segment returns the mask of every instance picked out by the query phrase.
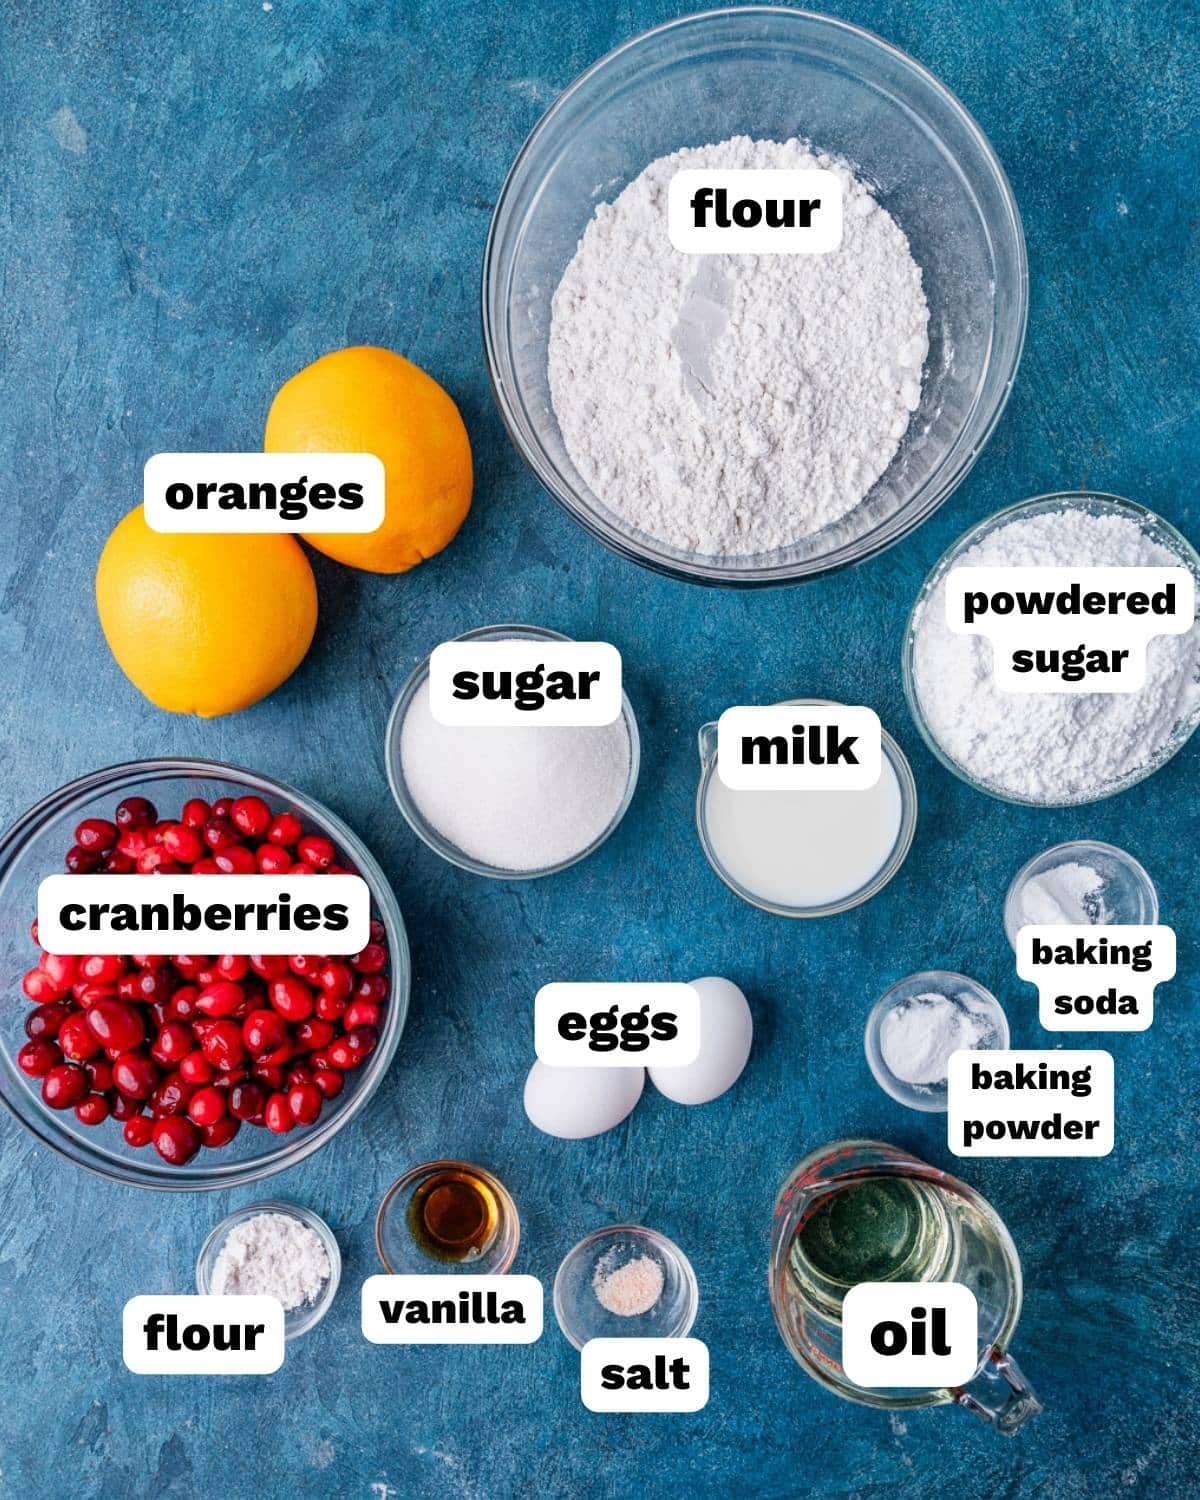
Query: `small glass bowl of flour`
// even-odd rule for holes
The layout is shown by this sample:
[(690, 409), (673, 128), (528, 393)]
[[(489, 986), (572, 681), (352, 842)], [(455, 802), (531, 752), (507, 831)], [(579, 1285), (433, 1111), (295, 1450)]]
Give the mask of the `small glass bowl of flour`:
[[(622, 715), (612, 724), (595, 727), (471, 727), (439, 725), (430, 708), (428, 657), (408, 677), (393, 706), (386, 733), (385, 757), (389, 784), (400, 811), (418, 837), (444, 859), (472, 873), (496, 879), (530, 879), (557, 873), (593, 853), (616, 829), (632, 801), (640, 765), (640, 744), (635, 716), (627, 696), (622, 694)], [(570, 638), (541, 627), (511, 624), (484, 627), (455, 638), (459, 641), (539, 640), (564, 641)]]
[(866, 1023), (864, 1043), (867, 1060), (875, 1080), (886, 1093), (905, 1106), (929, 1113), (947, 1110), (947, 1080), (949, 1057), (958, 1050), (1000, 1050), (1009, 1046), (1009, 1030), (1006, 1015), (994, 995), (971, 978), (951, 971), (921, 971), (901, 980), (887, 990), (872, 1009)]
[(1143, 865), (1126, 851), (1100, 841), (1082, 840), (1053, 845), (1026, 863), (1012, 880), (1004, 905), (1004, 929), (1015, 950), (1018, 931), (1026, 925), (1156, 925), (1159, 911), (1156, 887)]
[(595, 1337), (685, 1337), (691, 1329), (698, 1309), (698, 1291), (694, 1272), (684, 1253), (668, 1238), (644, 1226), (624, 1224), (596, 1231), (578, 1243), (565, 1257), (556, 1276), (553, 1292), (554, 1308), (562, 1333), (578, 1349)]
[(290, 1340), (310, 1330), (320, 1321), (332, 1303), (340, 1281), (341, 1257), (337, 1241), (326, 1223), (310, 1209), (279, 1201), (266, 1201), (242, 1207), (217, 1224), (204, 1241), (196, 1263), (196, 1286), (200, 1295), (268, 1295), (278, 1297), (285, 1312), (285, 1337)]

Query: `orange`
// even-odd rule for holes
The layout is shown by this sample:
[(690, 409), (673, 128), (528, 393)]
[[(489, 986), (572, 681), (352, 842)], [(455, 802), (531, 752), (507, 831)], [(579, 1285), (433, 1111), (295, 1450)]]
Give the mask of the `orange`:
[(240, 710), (258, 701), (284, 682), (304, 658), (313, 637), (317, 616), (317, 594), (311, 567), (300, 545), (289, 535), (164, 535), (149, 528), (140, 504), (115, 527), (102, 552), (96, 575), (96, 602), (102, 628), (116, 661), (135, 686), (160, 709), (208, 718)]
[(470, 507), (473, 481), (471, 451), (466, 430), (455, 402), (433, 378), (399, 354), (372, 346), (356, 346), (329, 353), (295, 374), (277, 393), (267, 418), (263, 448), (268, 452), (372, 452), (382, 460), (386, 478), (386, 510), (383, 525), (373, 533), (358, 535), (305, 535), (311, 546), (341, 562), (376, 573), (402, 573), (441, 551), (456, 535)]

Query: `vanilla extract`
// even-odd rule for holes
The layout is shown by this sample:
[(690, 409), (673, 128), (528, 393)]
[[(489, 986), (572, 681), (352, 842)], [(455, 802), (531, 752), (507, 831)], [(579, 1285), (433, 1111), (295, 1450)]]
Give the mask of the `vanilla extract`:
[(407, 1215), (409, 1230), (418, 1247), (433, 1259), (455, 1263), (472, 1260), (485, 1253), (494, 1240), (500, 1223), (500, 1206), (489, 1182), (468, 1169), (453, 1167), (436, 1172), (421, 1183), (412, 1196)]

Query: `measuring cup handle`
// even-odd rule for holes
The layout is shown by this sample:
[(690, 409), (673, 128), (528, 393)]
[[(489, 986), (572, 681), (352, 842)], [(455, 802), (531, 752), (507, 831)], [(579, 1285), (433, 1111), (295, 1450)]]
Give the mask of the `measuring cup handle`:
[(717, 733), (718, 727), (716, 722), (708, 722), (701, 727), (698, 734), (698, 750), (702, 767), (706, 769), (715, 756), (717, 748)]
[(1043, 1410), (1042, 1404), (1011, 1355), (993, 1349), (973, 1381), (953, 1392), (957, 1403), (995, 1427), (1006, 1436), (1011, 1436), (1027, 1421)]

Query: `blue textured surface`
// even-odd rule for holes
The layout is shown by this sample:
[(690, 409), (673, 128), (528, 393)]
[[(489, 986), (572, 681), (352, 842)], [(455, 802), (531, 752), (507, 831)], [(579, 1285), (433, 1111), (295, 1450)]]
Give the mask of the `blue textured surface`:
[[(333, 1311), (272, 1379), (155, 1381), (127, 1374), (120, 1360), (120, 1306), (132, 1293), (190, 1289), (196, 1247), (217, 1216), (258, 1194), (148, 1195), (102, 1183), (35, 1148), (9, 1119), (0, 1120), (0, 1321), (6, 1354), (0, 1409), (0, 1493), (16, 1496), (412, 1496), (739, 1495), (1095, 1497), (1195, 1495), (1197, 1334), (1195, 1157), (1197, 744), (1144, 786), (1089, 810), (1026, 812), (975, 795), (932, 762), (907, 718), (897, 668), (903, 618), (929, 565), (973, 521), (1022, 496), (1081, 485), (1123, 492), (1197, 535), (1196, 50), (1193, 6), (868, 0), (835, 8), (910, 50), (966, 101), (998, 148), (1024, 214), (1033, 278), (1029, 338), (1013, 401), (981, 462), (944, 510), (898, 548), (848, 575), (770, 596), (705, 593), (634, 570), (589, 540), (537, 489), (504, 437), (487, 390), (477, 319), (478, 268), (493, 199), (521, 139), (556, 92), (604, 50), (672, 12), (647, 0), (607, 7), (226, 1), (222, 5), (37, 2), (3, 7), (4, 106), (0, 622), (6, 713), (0, 762), (0, 818), (80, 773), (133, 756), (188, 752), (258, 767), (308, 789), (347, 817), (386, 865), (409, 923), (416, 971), (411, 1019), (395, 1064), (364, 1118), (269, 1190), (313, 1206), (335, 1226), (346, 1260)], [(838, 1135), (874, 1134), (949, 1165), (940, 1121), (900, 1110), (869, 1079), (860, 1044), (866, 1008), (901, 973), (939, 965), (971, 972), (1005, 999), (1017, 1046), (1046, 1042), (1001, 933), (1000, 902), (1014, 869), (1049, 842), (1088, 834), (1128, 847), (1148, 864), (1180, 939), (1180, 971), (1149, 1034), (1104, 1039), (1117, 1057), (1118, 1145), (1107, 1161), (973, 1163), (965, 1173), (1006, 1217), (1024, 1259), (1028, 1299), (1015, 1345), (1047, 1411), (1011, 1443), (952, 1409), (889, 1416), (837, 1402), (806, 1379), (776, 1339), (764, 1291), (766, 1241), (774, 1190), (803, 1151)], [(316, 560), (323, 620), (310, 658), (282, 691), (251, 711), (209, 724), (160, 715), (140, 699), (109, 658), (90, 604), (93, 564), (110, 526), (139, 498), (142, 461), (157, 449), (254, 448), (275, 386), (318, 353), (360, 340), (394, 346), (433, 372), (461, 402), (477, 454), (477, 506), (456, 545), (409, 577), (371, 578)], [(444, 637), (498, 619), (525, 619), (619, 645), (644, 738), (642, 783), (626, 823), (598, 856), (550, 882), (500, 886), (457, 873), (416, 843), (391, 806), (381, 762), (385, 712), (411, 664)], [(416, 1160), (458, 1152), (496, 1168), (519, 1201), (525, 1232), (517, 1267), (550, 1282), (560, 1257), (586, 1230), (637, 1217), (675, 1237), (696, 1265), (713, 1400), (695, 1417), (598, 1417), (579, 1406), (576, 1359), (552, 1322), (537, 1346), (456, 1351), (371, 1348), (359, 1335), (357, 1284), (376, 1269), (370, 1223), (387, 1183)], [(922, 804), (910, 861), (880, 899), (826, 924), (787, 924), (742, 907), (707, 870), (692, 829), (696, 727), (728, 705), (804, 693), (875, 705), (912, 759)], [(692, 1112), (649, 1094), (626, 1127), (591, 1143), (539, 1138), (520, 1111), (532, 995), (543, 980), (589, 973), (611, 978), (728, 974), (749, 990), (758, 1030), (752, 1062), (732, 1095)]]

